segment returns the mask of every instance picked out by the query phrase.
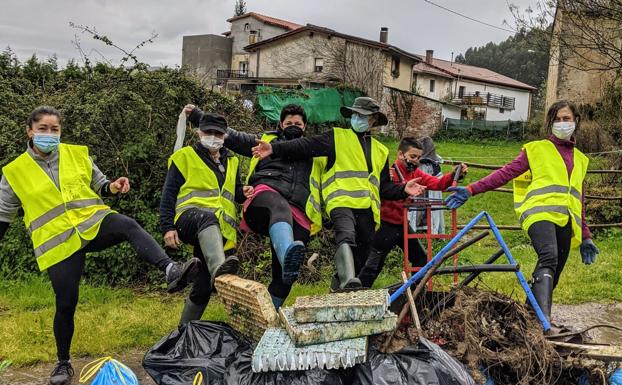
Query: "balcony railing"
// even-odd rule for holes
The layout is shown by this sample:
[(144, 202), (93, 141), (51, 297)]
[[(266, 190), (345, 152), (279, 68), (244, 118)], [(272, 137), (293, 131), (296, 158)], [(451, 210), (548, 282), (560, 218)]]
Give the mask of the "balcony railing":
[(451, 103), (466, 106), (484, 106), (500, 108), (510, 110), (515, 109), (515, 98), (501, 95), (484, 92), (473, 92), (471, 93), (464, 93), (461, 95), (455, 95)]
[(234, 70), (217, 70), (217, 78), (222, 79), (242, 78), (246, 78), (253, 77), (252, 71)]

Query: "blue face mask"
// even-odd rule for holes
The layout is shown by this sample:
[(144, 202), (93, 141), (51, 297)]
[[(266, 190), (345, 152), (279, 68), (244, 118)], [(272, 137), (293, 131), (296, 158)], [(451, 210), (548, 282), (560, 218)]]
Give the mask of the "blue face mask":
[(50, 153), (56, 150), (60, 142), (60, 135), (52, 134), (35, 133), (33, 139), (33, 144), (41, 151), (45, 153)]
[(368, 131), (369, 127), (368, 118), (369, 117), (357, 114), (353, 114), (351, 117), (351, 125), (354, 131), (361, 133)]

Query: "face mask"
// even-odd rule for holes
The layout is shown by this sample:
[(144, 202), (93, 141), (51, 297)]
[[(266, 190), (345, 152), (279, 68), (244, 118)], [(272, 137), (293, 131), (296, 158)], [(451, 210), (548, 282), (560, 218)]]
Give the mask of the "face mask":
[(368, 131), (369, 127), (368, 122), (368, 117), (357, 114), (353, 114), (351, 118), (351, 125), (354, 131), (361, 133)]
[(56, 150), (60, 142), (60, 135), (55, 134), (51, 134), (35, 133), (33, 139), (33, 144), (41, 151), (45, 153), (50, 153)]
[(289, 126), (284, 128), (283, 131), (285, 138), (289, 140), (298, 138), (302, 137), (304, 132), (302, 128), (298, 126), (292, 125)]
[(224, 144), (224, 138), (218, 138), (214, 135), (210, 135), (206, 136), (202, 136), (200, 139), (201, 144), (207, 149), (211, 151), (216, 151), (220, 149)]
[(417, 165), (408, 161), (404, 159), (403, 162), (406, 166), (407, 171), (412, 172), (413, 172), (417, 169)]
[(575, 122), (554, 122), (552, 126), (552, 131), (553, 135), (560, 139), (566, 140), (571, 137), (575, 130)]

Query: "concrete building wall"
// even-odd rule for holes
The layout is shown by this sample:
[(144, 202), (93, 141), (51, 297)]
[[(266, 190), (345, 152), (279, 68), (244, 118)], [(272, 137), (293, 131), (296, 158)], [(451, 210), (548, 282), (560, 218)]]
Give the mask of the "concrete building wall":
[[(413, 92), (423, 96), (438, 100), (444, 100), (451, 97), (453, 91), (452, 89), (453, 81), (452, 79), (425, 73), (416, 73), (414, 79)], [(434, 91), (430, 92), (430, 81), (434, 79)]]
[[(562, 8), (557, 8), (552, 41), (550, 51), (550, 56), (546, 95), (546, 108), (556, 101), (562, 99), (568, 100), (580, 105), (594, 105), (600, 101), (604, 87), (614, 79), (615, 75), (615, 70), (592, 70), (599, 63), (607, 63), (609, 59), (594, 49), (569, 48), (568, 46), (560, 46), (559, 40), (554, 37), (562, 34), (569, 40), (565, 43), (574, 45), (572, 36), (583, 36), (579, 31), (574, 31), (573, 21), (567, 21)], [(593, 19), (594, 27), (604, 30), (613, 30), (612, 26), (603, 27), (604, 20)], [(584, 20), (580, 23), (586, 28), (590, 27), (589, 20)], [(590, 69), (589, 72), (582, 69)]]
[[(249, 39), (250, 31), (256, 31), (258, 35), (257, 38), (257, 42), (271, 38), (289, 31), (287, 29), (267, 24), (250, 16), (241, 19), (235, 20), (231, 23), (231, 32), (230, 36), (233, 40), (232, 54), (245, 54), (244, 47), (250, 44)], [(245, 26), (248, 22), (249, 28), (245, 31)]]
[(395, 77), (392, 73), (392, 62), (393, 60), (391, 55), (386, 55), (384, 82), (384, 86), (391, 87), (412, 93), (413, 75), (413, 67), (415, 63), (413, 60), (403, 56), (400, 57), (399, 76)]
[(465, 86), (464, 93), (470, 93), (478, 91), (482, 93), (486, 92), (515, 98), (515, 110), (505, 110), (502, 114), (498, 108), (491, 107), (487, 107), (486, 120), (510, 120), (517, 121), (522, 120), (526, 121), (529, 117), (531, 99), (531, 95), (530, 91), (506, 87), (473, 81), (469, 80), (460, 79), (456, 81), (455, 90), (458, 90), (460, 86)]
[(217, 69), (230, 69), (232, 40), (223, 36), (207, 34), (207, 35), (183, 36), (182, 51), (182, 66), (188, 68), (193, 71), (198, 75), (202, 77), (215, 78)]

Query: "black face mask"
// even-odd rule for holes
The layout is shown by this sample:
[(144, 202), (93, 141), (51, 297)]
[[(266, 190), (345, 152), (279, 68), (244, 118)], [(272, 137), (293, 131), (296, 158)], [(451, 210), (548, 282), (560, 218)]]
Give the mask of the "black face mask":
[(406, 166), (407, 171), (412, 172), (413, 172), (417, 169), (417, 165), (408, 161), (404, 160), (404, 162)]
[(299, 127), (294, 125), (289, 125), (291, 126), (286, 127), (283, 129), (283, 133), (286, 139), (289, 140), (298, 138), (302, 137), (304, 133), (303, 129)]

